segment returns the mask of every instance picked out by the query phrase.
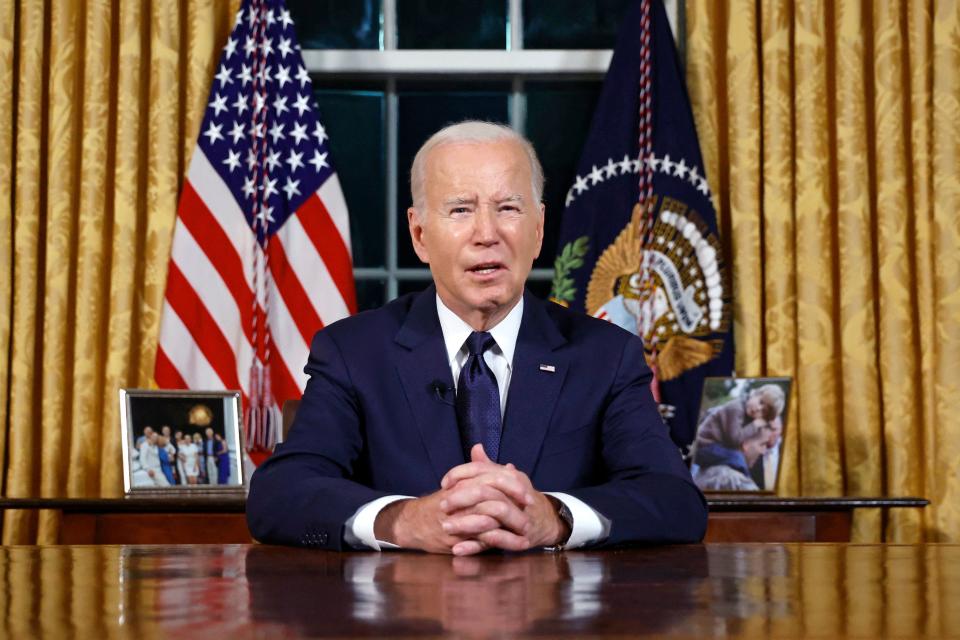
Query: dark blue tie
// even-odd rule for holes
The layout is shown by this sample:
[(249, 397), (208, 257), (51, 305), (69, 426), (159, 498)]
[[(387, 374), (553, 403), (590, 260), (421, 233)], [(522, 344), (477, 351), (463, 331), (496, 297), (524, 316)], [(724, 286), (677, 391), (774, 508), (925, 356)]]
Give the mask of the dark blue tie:
[(455, 404), (462, 445), (466, 462), (470, 461), (470, 450), (475, 443), (482, 443), (486, 454), (491, 460), (496, 461), (498, 457), (501, 433), (501, 418), (499, 393), (496, 377), (483, 358), (483, 353), (493, 347), (496, 343), (493, 337), (487, 332), (472, 332), (466, 342), (469, 355), (460, 372)]

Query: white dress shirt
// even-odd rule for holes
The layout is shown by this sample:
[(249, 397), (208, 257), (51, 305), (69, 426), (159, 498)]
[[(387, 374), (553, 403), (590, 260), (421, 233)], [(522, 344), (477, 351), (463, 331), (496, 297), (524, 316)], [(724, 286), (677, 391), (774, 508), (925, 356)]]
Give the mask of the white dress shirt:
[[(523, 297), (499, 323), (488, 330), (496, 342), (495, 346), (483, 354), (484, 360), (496, 376), (500, 399), (501, 419), (504, 415), (512, 372), (512, 364), (523, 313)], [(574, 548), (601, 540), (609, 534), (610, 522), (584, 502), (572, 496), (558, 492), (544, 492), (565, 504), (573, 516), (573, 526), (565, 548)], [(345, 528), (345, 540), (350, 546), (371, 548), (377, 550), (397, 547), (389, 542), (377, 540), (374, 534), (374, 524), (376, 517), (383, 508), (395, 501), (412, 498), (412, 496), (391, 495), (379, 498), (361, 506), (347, 522)], [(460, 372), (469, 355), (465, 346), (465, 342), (474, 329), (448, 308), (437, 295), (436, 300), (437, 310), (453, 380), (457, 385)], [(510, 428), (524, 428), (521, 424)]]

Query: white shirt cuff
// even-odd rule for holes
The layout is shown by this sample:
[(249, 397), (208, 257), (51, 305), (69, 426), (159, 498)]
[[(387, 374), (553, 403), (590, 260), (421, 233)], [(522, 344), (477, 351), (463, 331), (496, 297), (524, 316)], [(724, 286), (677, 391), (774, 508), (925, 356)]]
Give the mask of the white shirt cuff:
[(584, 502), (577, 498), (561, 492), (544, 492), (552, 496), (567, 506), (573, 518), (571, 533), (563, 548), (570, 549), (602, 541), (608, 537), (611, 526), (610, 521)]
[(374, 526), (376, 518), (382, 509), (394, 502), (412, 498), (411, 496), (391, 495), (376, 499), (361, 506), (347, 521), (344, 528), (344, 538), (346, 543), (352, 547), (359, 548), (365, 547), (378, 551), (385, 549), (397, 549), (398, 545), (375, 539)]

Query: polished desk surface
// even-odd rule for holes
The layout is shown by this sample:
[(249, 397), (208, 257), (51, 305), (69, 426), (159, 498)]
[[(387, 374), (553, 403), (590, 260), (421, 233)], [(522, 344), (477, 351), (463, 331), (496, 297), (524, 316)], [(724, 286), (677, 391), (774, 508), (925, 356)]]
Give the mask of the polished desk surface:
[[(185, 494), (159, 493), (155, 496), (137, 495), (121, 498), (20, 498), (0, 497), (0, 509), (56, 509), (73, 512), (80, 511), (86, 512), (135, 513), (163, 511), (174, 512), (196, 512), (241, 513), (245, 510), (246, 499), (241, 491), (223, 495), (198, 492), (192, 496), (188, 490)], [(768, 511), (849, 510), (857, 508), (922, 508), (929, 504), (928, 500), (917, 497), (863, 497), (851, 496), (829, 497), (783, 497), (766, 494), (736, 493), (707, 493), (706, 498), (711, 512), (744, 511)]]
[(455, 558), (411, 553), (336, 553), (258, 545), (0, 547), (0, 637), (246, 638), (251, 637), (507, 637), (520, 635), (615, 637), (776, 637), (795, 638), (960, 637), (960, 545), (714, 544), (592, 552), (542, 553)]

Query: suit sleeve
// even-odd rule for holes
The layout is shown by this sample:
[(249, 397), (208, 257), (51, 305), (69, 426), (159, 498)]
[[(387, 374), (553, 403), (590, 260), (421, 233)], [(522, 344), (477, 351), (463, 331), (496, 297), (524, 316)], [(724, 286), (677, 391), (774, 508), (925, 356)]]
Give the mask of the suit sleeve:
[(253, 475), (247, 502), (247, 522), (253, 537), (261, 542), (338, 549), (344, 548), (343, 526), (359, 507), (386, 494), (369, 488), (351, 479), (357, 475), (356, 467), (364, 446), (361, 430), (361, 417), (355, 392), (339, 348), (326, 331), (319, 331), (314, 338), (305, 372), (310, 375), (297, 415), (286, 442), (278, 444), (272, 456), (261, 465)]
[(680, 454), (660, 416), (650, 390), (652, 373), (645, 363), (641, 340), (632, 336), (625, 346), (608, 398), (601, 425), (601, 453), (605, 469), (605, 482), (595, 486), (566, 491), (585, 502), (611, 521), (610, 535), (599, 546), (613, 545), (628, 542), (699, 542), (704, 536), (707, 520), (707, 506), (703, 495), (693, 482)]

